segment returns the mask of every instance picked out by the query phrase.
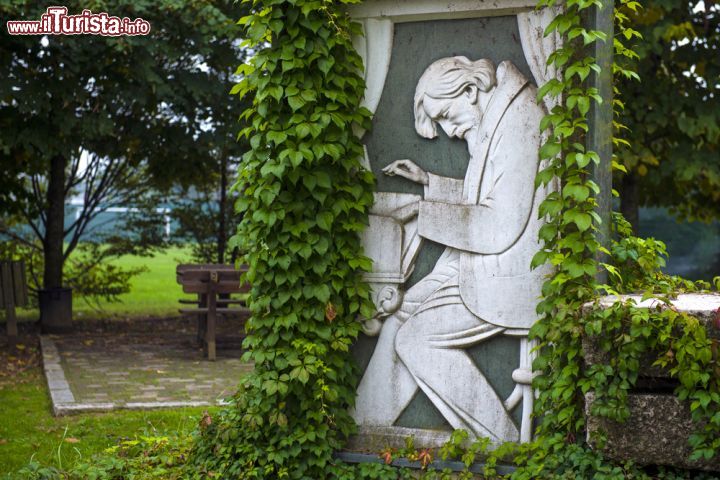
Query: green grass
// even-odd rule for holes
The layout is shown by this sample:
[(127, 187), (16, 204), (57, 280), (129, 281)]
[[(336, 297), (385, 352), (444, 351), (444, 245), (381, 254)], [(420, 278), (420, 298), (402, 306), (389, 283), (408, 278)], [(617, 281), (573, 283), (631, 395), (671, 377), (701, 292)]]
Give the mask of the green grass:
[[(178, 299), (189, 296), (182, 293), (182, 289), (176, 281), (175, 271), (178, 264), (191, 262), (190, 248), (170, 248), (152, 257), (123, 256), (113, 263), (128, 268), (145, 266), (148, 270), (134, 277), (131, 281), (131, 292), (119, 296), (119, 302), (99, 301), (99, 307), (93, 303), (88, 303), (81, 297), (73, 296), (73, 319), (155, 317), (178, 316)], [(39, 317), (39, 312), (35, 309), (18, 309), (18, 315), (19, 321), (36, 321)], [(0, 317), (0, 323), (4, 323), (4, 312)]]
[[(120, 302), (100, 302), (102, 313), (117, 317), (160, 316), (177, 315), (179, 306), (178, 299), (184, 296), (181, 287), (176, 281), (176, 268), (179, 263), (187, 263), (191, 261), (189, 248), (170, 248), (164, 252), (151, 257), (124, 256), (117, 260), (116, 264), (126, 268), (147, 267), (148, 271), (142, 273), (133, 278), (130, 292), (119, 297)], [(89, 306), (82, 298), (73, 299), (73, 307), (76, 318), (98, 317), (98, 311), (94, 308)]]
[(123, 411), (100, 414), (84, 414), (65, 417), (53, 417), (47, 392), (40, 369), (38, 368), (18, 376), (15, 383), (0, 386), (0, 479), (16, 471), (33, 459), (43, 464), (67, 469), (80, 462), (87, 461), (90, 456), (116, 444), (122, 438), (135, 438), (140, 435), (164, 436), (185, 435), (194, 430), (204, 410), (215, 412), (217, 408), (193, 408), (147, 411)]
[[(161, 436), (186, 435), (194, 430), (205, 407), (148, 411), (123, 411), (100, 414), (86, 414), (57, 418), (52, 416), (50, 400), (41, 371), (37, 368), (19, 375), (10, 384), (0, 384), (0, 479), (24, 466), (32, 459), (42, 464), (67, 469), (80, 462), (87, 461), (90, 456), (116, 444), (121, 438), (134, 438), (140, 435)], [(178, 315), (178, 299), (185, 296), (176, 281), (175, 270), (178, 263), (190, 262), (190, 249), (173, 248), (149, 258), (126, 256), (117, 260), (117, 264), (127, 267), (147, 266), (148, 270), (133, 278), (131, 292), (120, 297), (120, 302), (100, 302), (101, 311), (91, 307), (81, 298), (73, 298), (74, 319), (101, 318), (159, 317)], [(35, 321), (39, 317), (36, 309), (18, 309), (18, 316), (21, 321)], [(4, 323), (4, 314), (1, 314), (0, 323)], [(212, 412), (217, 409), (207, 408)]]

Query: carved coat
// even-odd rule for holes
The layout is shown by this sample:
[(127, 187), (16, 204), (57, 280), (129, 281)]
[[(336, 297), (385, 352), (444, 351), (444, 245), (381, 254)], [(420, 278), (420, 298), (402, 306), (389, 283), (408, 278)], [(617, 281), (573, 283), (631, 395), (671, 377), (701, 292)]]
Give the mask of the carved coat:
[(511, 62), (504, 61), (497, 68), (497, 86), (487, 106), (480, 124), (476, 144), (469, 147), (471, 157), (464, 180), (429, 174), (429, 182), (419, 208), (418, 231), (420, 236), (460, 251), (459, 284), (461, 300), (471, 312), (486, 322), (510, 329), (529, 329), (537, 318), (535, 309), (539, 299), (544, 275), (549, 272), (549, 265), (531, 271), (530, 262), (540, 247), (537, 234), (544, 221), (538, 218), (538, 208), (547, 191), (541, 187), (535, 192), (534, 181), (540, 164), (538, 152), (543, 140), (539, 127), (544, 111), (536, 102), (536, 90)]

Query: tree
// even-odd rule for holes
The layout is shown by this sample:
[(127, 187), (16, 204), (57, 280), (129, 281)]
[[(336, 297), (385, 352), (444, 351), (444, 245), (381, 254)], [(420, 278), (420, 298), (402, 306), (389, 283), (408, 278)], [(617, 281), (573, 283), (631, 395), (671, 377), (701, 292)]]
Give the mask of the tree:
[(210, 148), (206, 155), (206, 168), (203, 175), (193, 178), (189, 188), (181, 188), (178, 194), (172, 195), (173, 209), (171, 215), (180, 228), (174, 234), (181, 242), (191, 240), (193, 256), (196, 261), (203, 263), (234, 263), (239, 253), (237, 248), (229, 246), (229, 239), (234, 234), (242, 216), (235, 212), (234, 205), (239, 193), (230, 189), (236, 180), (236, 175), (241, 159), (241, 153), (249, 149), (247, 139), (237, 138), (231, 134), (237, 128), (238, 118), (238, 111), (245, 111), (250, 103), (248, 99), (242, 99), (237, 102), (227, 102), (227, 108), (218, 108), (213, 111), (212, 128), (205, 133), (212, 136), (212, 140), (208, 142)]
[[(73, 220), (61, 224), (64, 241), (63, 256), (63, 284), (88, 297), (101, 296), (109, 299), (128, 290), (130, 277), (143, 269), (123, 270), (104, 261), (125, 253), (149, 253), (153, 247), (163, 244), (163, 237), (147, 238), (156, 228), (127, 228), (138, 221), (136, 215), (128, 215), (124, 222), (124, 231), (133, 230), (136, 234), (131, 238), (107, 233), (91, 227), (92, 222), (109, 208), (131, 204), (138, 205), (138, 197), (143, 198), (149, 191), (150, 185), (142, 168), (129, 168), (124, 159), (100, 158), (93, 154), (84, 154), (71, 157), (68, 168), (64, 169), (63, 197), (76, 193), (84, 200)], [(29, 269), (30, 285), (35, 290), (42, 288), (46, 260), (43, 254), (48, 231), (49, 213), (44, 207), (50, 186), (44, 173), (23, 174), (29, 190), (24, 201), (25, 209), (0, 219), (0, 232), (11, 241), (0, 249), (4, 255), (24, 258)], [(92, 236), (93, 242), (79, 243), (84, 236)], [(64, 217), (64, 204), (60, 214)]]
[[(203, 174), (217, 134), (212, 128), (215, 111), (228, 108), (228, 92), (231, 88), (233, 67), (241, 53), (234, 37), (234, 18), (240, 15), (230, 1), (202, 0), (190, 3), (167, 0), (131, 2), (100, 0), (67, 4), (70, 15), (80, 13), (85, 8), (115, 16), (146, 19), (153, 28), (148, 36), (12, 36), (3, 31), (0, 47), (0, 160), (3, 170), (11, 173), (2, 179), (2, 200), (9, 199), (4, 213), (23, 216), (41, 242), (44, 268), (42, 279), (43, 289), (63, 286), (63, 266), (79, 242), (94, 215), (105, 208), (143, 196), (151, 177), (155, 185), (168, 186), (176, 181), (185, 184)], [(3, 19), (37, 20), (45, 11), (33, 1), (0, 0), (0, 13)], [(85, 187), (86, 205), (79, 219), (68, 227), (63, 226), (65, 202), (72, 190)], [(91, 160), (86, 169), (79, 163), (84, 151)]]
[(625, 109), (620, 121), (629, 128), (625, 135), (630, 145), (618, 150), (618, 158), (629, 172), (616, 178), (615, 184), (620, 193), (622, 212), (637, 230), (639, 205), (667, 206), (678, 219), (708, 221), (720, 217), (720, 4), (714, 0), (697, 1), (648, 0), (637, 14), (630, 17), (633, 25), (644, 37), (634, 49), (640, 55), (636, 66), (642, 82), (625, 79), (618, 86)]
[(170, 215), (179, 225), (174, 235), (180, 244), (190, 240), (194, 260), (201, 263), (235, 263), (239, 253), (237, 248), (229, 248), (228, 239), (232, 236), (241, 217), (233, 208), (236, 198), (229, 190), (234, 181), (234, 176), (230, 173), (237, 168), (237, 160), (224, 156), (219, 159), (213, 171), (209, 171), (205, 182), (194, 185), (188, 189), (184, 189), (173, 199), (174, 206)]

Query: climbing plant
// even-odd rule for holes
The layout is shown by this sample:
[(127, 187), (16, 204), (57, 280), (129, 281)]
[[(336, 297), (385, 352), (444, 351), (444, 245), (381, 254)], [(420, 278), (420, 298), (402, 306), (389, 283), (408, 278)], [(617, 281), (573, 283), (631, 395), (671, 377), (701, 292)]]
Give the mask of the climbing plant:
[(240, 116), (246, 127), (239, 134), (247, 138), (252, 149), (243, 157), (236, 189), (244, 193), (235, 207), (244, 216), (231, 243), (245, 253), (242, 261), (250, 266), (246, 277), (252, 286), (245, 359), (255, 363), (255, 372), (243, 379), (231, 408), (200, 431), (194, 453), (192, 473), (195, 477), (244, 478), (331, 478), (332, 455), (355, 427), (348, 411), (354, 400), (357, 371), (347, 351), (361, 329), (356, 316), (369, 313), (369, 290), (360, 275), (371, 268), (370, 260), (363, 256), (358, 233), (367, 225), (367, 211), (372, 202), (373, 174), (361, 166), (363, 148), (352, 128), (369, 126), (370, 112), (359, 106), (364, 90), (361, 59), (352, 47), (351, 35), (358, 33), (341, 7), (353, 0), (253, 0), (251, 13), (240, 21), (245, 26), (246, 45), (256, 51), (251, 61), (236, 70), (242, 79), (231, 92), (242, 96), (253, 95), (252, 106)]
[[(605, 460), (600, 452), (589, 450), (585, 443), (585, 394), (594, 393), (591, 414), (620, 422), (628, 419), (627, 399), (630, 389), (636, 384), (643, 359), (655, 354), (655, 365), (663, 367), (680, 382), (676, 392), (680, 399), (688, 401), (699, 430), (689, 439), (694, 450), (693, 458), (712, 458), (720, 448), (720, 395), (718, 349), (717, 342), (707, 338), (706, 328), (693, 318), (668, 306), (656, 309), (640, 309), (630, 303), (618, 303), (611, 308), (585, 307), (603, 293), (623, 293), (643, 291), (646, 296), (665, 295), (707, 287), (662, 274), (665, 252), (661, 242), (633, 237), (629, 224), (618, 215), (615, 219), (615, 238), (609, 250), (598, 243), (601, 219), (596, 212), (599, 187), (592, 179), (591, 168), (601, 160), (596, 152), (587, 151), (583, 139), (588, 129), (588, 114), (592, 102), (603, 102), (587, 79), (600, 66), (587, 53), (594, 42), (613, 41), (616, 59), (613, 68), (615, 78), (633, 79), (632, 61), (638, 57), (626, 44), (639, 34), (629, 26), (628, 18), (641, 7), (634, 0), (620, 0), (615, 7), (616, 38), (608, 39), (604, 33), (587, 29), (582, 20), (590, 8), (602, 8), (602, 2), (595, 0), (570, 0), (545, 33), (558, 32), (563, 38), (563, 46), (551, 55), (549, 62), (564, 71), (564, 76), (541, 87), (539, 97), (549, 95), (563, 100), (542, 122), (551, 135), (539, 154), (550, 165), (538, 174), (538, 182), (546, 184), (554, 179), (560, 179), (561, 189), (549, 195), (540, 208), (549, 221), (539, 234), (546, 245), (533, 259), (534, 266), (550, 261), (556, 272), (545, 282), (538, 312), (543, 316), (530, 333), (539, 343), (538, 356), (533, 368), (539, 373), (534, 384), (539, 393), (535, 414), (539, 420), (538, 437), (514, 478), (555, 478), (559, 475), (590, 476), (600, 475), (606, 478), (646, 477), (644, 473), (631, 465), (619, 466)], [(603, 361), (585, 366), (584, 338), (594, 342), (601, 352)], [(622, 149), (630, 146), (621, 137), (624, 127), (616, 122), (615, 148)], [(607, 285), (596, 280), (603, 269), (610, 275)], [(613, 102), (616, 113), (624, 108), (621, 96)], [(594, 439), (595, 445), (602, 446), (605, 437), (600, 431)], [(543, 0), (540, 6), (553, 6), (554, 0)], [(607, 255), (605, 262), (598, 261), (600, 253)]]

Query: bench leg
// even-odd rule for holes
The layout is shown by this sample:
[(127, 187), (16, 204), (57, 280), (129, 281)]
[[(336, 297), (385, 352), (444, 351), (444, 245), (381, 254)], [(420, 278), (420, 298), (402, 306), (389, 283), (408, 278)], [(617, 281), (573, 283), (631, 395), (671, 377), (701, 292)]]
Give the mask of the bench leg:
[(214, 294), (210, 294), (208, 297), (208, 307), (207, 322), (205, 334), (205, 341), (207, 352), (207, 358), (212, 361), (216, 360), (216, 333), (215, 329), (216, 325), (216, 299)]
[(216, 359), (216, 345), (214, 341), (208, 341), (207, 346), (207, 352), (208, 360), (213, 361), (217, 360)]
[[(205, 344), (205, 335), (207, 322), (206, 318), (206, 314), (197, 314), (197, 340), (198, 344), (204, 346)], [(207, 295), (202, 294), (198, 294), (199, 300), (198, 304), (201, 309), (207, 307)]]
[(8, 336), (9, 344), (13, 344), (14, 340), (18, 337), (17, 319), (14, 305), (9, 302), (5, 305), (6, 320), (7, 336)]

